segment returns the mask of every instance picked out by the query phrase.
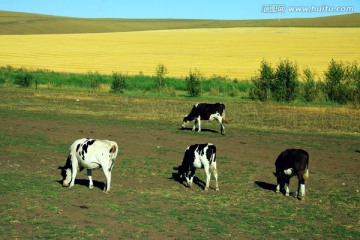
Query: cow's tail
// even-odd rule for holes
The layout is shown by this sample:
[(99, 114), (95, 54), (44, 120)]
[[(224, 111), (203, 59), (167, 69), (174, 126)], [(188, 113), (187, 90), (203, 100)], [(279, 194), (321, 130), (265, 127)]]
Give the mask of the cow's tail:
[(308, 168), (309, 164), (308, 159), (306, 163), (306, 168), (303, 176), (304, 178), (304, 180), (308, 180), (309, 178), (309, 169)]
[(225, 111), (226, 113), (225, 109), (225, 105), (223, 105), (223, 111), (222, 116), (224, 123), (226, 118), (224, 117), (226, 116)]
[(213, 145), (211, 154), (210, 159), (209, 159), (211, 164), (210, 165), (210, 169), (213, 173), (217, 173), (216, 162), (216, 149), (215, 145)]
[(112, 158), (111, 156), (112, 160), (115, 160), (117, 158), (118, 150), (118, 146), (116, 142), (111, 142), (111, 147), (110, 152), (112, 156)]
[(309, 171), (307, 167), (304, 174), (304, 180), (308, 180), (309, 178)]

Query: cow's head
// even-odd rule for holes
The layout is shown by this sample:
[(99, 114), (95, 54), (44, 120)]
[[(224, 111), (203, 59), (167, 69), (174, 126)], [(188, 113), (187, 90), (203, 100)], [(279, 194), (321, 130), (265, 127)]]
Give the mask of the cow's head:
[(183, 180), (185, 176), (185, 170), (183, 166), (181, 165), (177, 167), (174, 167), (173, 169), (178, 171), (178, 176), (180, 180)]
[(188, 117), (186, 115), (183, 119), (182, 128), (185, 128), (186, 126), (190, 121)]
[(68, 187), (71, 180), (72, 176), (71, 177), (72, 173), (71, 168), (63, 167), (59, 167), (60, 170), (61, 168), (61, 174), (63, 178), (63, 187)]

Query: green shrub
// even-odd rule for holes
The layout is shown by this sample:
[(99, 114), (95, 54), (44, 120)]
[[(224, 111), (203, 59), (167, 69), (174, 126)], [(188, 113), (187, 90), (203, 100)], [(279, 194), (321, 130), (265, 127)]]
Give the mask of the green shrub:
[(249, 95), (249, 97), (254, 100), (257, 99), (261, 101), (266, 101), (270, 99), (270, 85), (273, 80), (274, 76), (273, 70), (270, 63), (263, 61), (262, 60), (259, 71), (261, 75), (252, 79), (254, 87), (250, 90)]
[(304, 79), (304, 83), (303, 87), (304, 91), (304, 97), (305, 101), (310, 102), (312, 102), (318, 98), (320, 90), (319, 86), (316, 82), (315, 79), (315, 75), (309, 68), (305, 68), (303, 71)]
[(349, 94), (348, 92), (349, 100), (358, 105), (360, 104), (360, 70), (358, 67), (356, 62), (355, 61), (352, 65), (348, 65), (347, 68), (347, 83)]
[(112, 78), (113, 80), (111, 86), (111, 92), (117, 93), (119, 92), (123, 93), (124, 90), (126, 86), (125, 80), (126, 78), (126, 76), (120, 73), (113, 72), (115, 73), (112, 74)]
[(195, 68), (195, 71), (191, 71), (189, 72), (189, 76), (186, 77), (186, 81), (187, 91), (191, 97), (195, 97), (200, 96), (201, 92), (201, 73), (197, 70)]
[(161, 93), (166, 86), (165, 79), (165, 75), (169, 72), (164, 64), (158, 64), (158, 66), (156, 68), (156, 78), (155, 82), (156, 88)]
[(294, 100), (296, 96), (296, 92), (298, 85), (298, 75), (297, 64), (289, 61), (290, 60), (284, 60), (279, 63), (275, 72), (273, 81), (271, 83), (270, 88), (273, 99), (277, 101), (285, 101), (289, 102)]
[(15, 75), (15, 81), (14, 81), (16, 85), (18, 85), (22, 87), (29, 87), (31, 85), (32, 81), (32, 75), (30, 73), (24, 72), (20, 72)]
[(100, 88), (100, 83), (101, 85), (102, 76), (98, 73), (96, 72), (94, 73), (91, 72), (87, 74), (88, 79), (90, 88), (93, 88), (91, 89), (95, 90)]
[(325, 74), (325, 79), (326, 87), (325, 91), (329, 100), (339, 103), (345, 103), (349, 100), (348, 99), (346, 88), (346, 68), (345, 68), (343, 63), (341, 62), (336, 62), (336, 61), (332, 59)]

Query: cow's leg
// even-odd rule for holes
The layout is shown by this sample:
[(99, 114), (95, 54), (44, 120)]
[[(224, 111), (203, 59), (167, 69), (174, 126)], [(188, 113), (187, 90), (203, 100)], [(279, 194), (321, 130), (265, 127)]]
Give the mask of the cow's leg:
[(296, 193), (295, 197), (299, 197), (300, 199), (304, 199), (305, 197), (305, 181), (303, 175), (305, 174), (301, 171), (299, 171), (298, 174), (299, 183), (298, 184), (298, 189)]
[(111, 171), (108, 170), (110, 169), (104, 169), (103, 167), (103, 171), (105, 175), (106, 179), (106, 183), (103, 191), (106, 193), (109, 193), (110, 189), (111, 179)]
[(193, 180), (195, 173), (195, 169), (192, 169), (190, 172), (188, 184), (189, 185), (187, 186), (191, 188), (193, 184)]
[(87, 175), (89, 179), (89, 189), (93, 189), (93, 185), (92, 174), (92, 169), (87, 169)]
[(69, 188), (72, 188), (73, 187), (75, 183), (75, 179), (77, 174), (78, 167), (78, 163), (76, 159), (75, 161), (72, 161), (72, 178), (70, 183)]
[(211, 165), (211, 170), (214, 175), (214, 176), (216, 183), (216, 191), (219, 191), (218, 179), (218, 175), (216, 166), (216, 162)]
[(200, 115), (197, 119), (198, 123), (198, 132), (201, 132), (201, 124)]
[(189, 183), (189, 187), (192, 187), (193, 183), (193, 178), (195, 177), (191, 176), (190, 179)]
[(281, 190), (283, 185), (282, 182), (283, 182), (281, 178), (279, 177), (277, 177), (276, 194), (277, 192), (278, 194)]
[(194, 121), (194, 125), (192, 129), (192, 131), (195, 131), (197, 122), (197, 118), (195, 118)]
[(305, 182), (304, 184), (300, 184), (301, 198), (302, 199), (304, 200), (305, 198)]
[(220, 121), (221, 127), (221, 134), (225, 134), (225, 127), (222, 117), (221, 119), (221, 123)]
[(206, 192), (209, 188), (210, 183), (211, 173), (209, 170), (209, 166), (204, 166), (204, 168), (206, 175), (206, 185), (204, 190), (206, 190)]
[(288, 196), (290, 195), (289, 186), (290, 178), (288, 177), (286, 177), (285, 182), (285, 195)]
[(279, 181), (277, 181), (276, 192), (277, 193), (281, 191), (281, 182)]
[(220, 123), (220, 127), (222, 128), (220, 128), (221, 134), (225, 134), (225, 127), (224, 125), (222, 116), (221, 116), (218, 112), (214, 118)]

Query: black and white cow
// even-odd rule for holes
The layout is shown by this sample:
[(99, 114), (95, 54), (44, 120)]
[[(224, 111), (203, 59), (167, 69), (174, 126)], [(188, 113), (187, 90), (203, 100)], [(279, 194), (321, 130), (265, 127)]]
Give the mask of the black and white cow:
[(116, 159), (118, 152), (118, 147), (117, 143), (113, 141), (92, 139), (87, 138), (83, 138), (75, 141), (70, 148), (68, 157), (66, 163), (64, 167), (59, 168), (62, 169), (63, 181), (63, 186), (65, 187), (69, 186), (69, 188), (73, 187), (74, 185), (78, 169), (80, 170), (87, 169), (87, 175), (89, 179), (89, 188), (93, 189), (92, 172), (93, 169), (102, 168), (104, 173), (106, 177), (106, 182), (104, 192), (108, 193), (110, 190), (111, 176), (111, 172), (113, 168), (115, 159)]
[(182, 128), (185, 128), (187, 123), (191, 121), (195, 120), (194, 125), (192, 131), (195, 131), (196, 125), (197, 122), (198, 124), (198, 132), (202, 131), (201, 130), (201, 120), (207, 120), (211, 121), (215, 119), (220, 122), (221, 128), (221, 133), (225, 135), (225, 127), (224, 123), (225, 115), (225, 105), (220, 103), (212, 104), (203, 103), (199, 103), (194, 105), (191, 111), (183, 120)]
[(280, 192), (280, 191), (285, 184), (285, 192), (286, 196), (289, 196), (289, 184), (291, 176), (297, 176), (298, 180), (298, 187), (296, 192), (295, 197), (298, 197), (300, 192), (301, 192), (300, 200), (305, 198), (305, 180), (307, 180), (309, 176), (309, 172), (308, 168), (309, 164), (309, 154), (305, 150), (299, 149), (287, 149), (281, 153), (278, 157), (275, 162), (276, 171), (274, 174), (277, 178), (276, 192)]
[(185, 151), (184, 157), (181, 165), (177, 169), (181, 180), (185, 177), (188, 186), (191, 187), (193, 183), (193, 179), (195, 172), (197, 168), (204, 168), (206, 175), (206, 185), (204, 190), (208, 190), (210, 184), (211, 172), (213, 173), (216, 181), (216, 191), (219, 191), (218, 180), (217, 168), (216, 161), (216, 147), (211, 143), (205, 144), (197, 144), (189, 146)]

